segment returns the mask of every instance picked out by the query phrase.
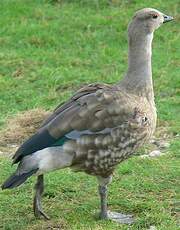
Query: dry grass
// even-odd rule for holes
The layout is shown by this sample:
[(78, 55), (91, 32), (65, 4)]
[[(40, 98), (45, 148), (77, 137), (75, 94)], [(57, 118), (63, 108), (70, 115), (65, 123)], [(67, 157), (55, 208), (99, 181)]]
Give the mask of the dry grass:
[(3, 146), (10, 144), (21, 144), (23, 141), (36, 132), (36, 131), (40, 126), (41, 125), (43, 120), (51, 113), (42, 109), (34, 109), (32, 110), (26, 111), (22, 113), (17, 114), (15, 117), (11, 118), (10, 117), (7, 121), (6, 129), (1, 131), (0, 134), (0, 145)]
[[(50, 113), (49, 111), (44, 110), (40, 108), (36, 108), (38, 109), (29, 110), (18, 114), (14, 117), (9, 118), (7, 121), (6, 125), (6, 129), (0, 131), (0, 145), (1, 147), (14, 144), (17, 145), (21, 144), (27, 138), (35, 133), (42, 123), (44, 119), (46, 119)], [(152, 139), (161, 140), (166, 140), (171, 139), (172, 135), (168, 130), (168, 126), (165, 122), (162, 124), (159, 122), (158, 126), (159, 125), (156, 129), (155, 137)]]

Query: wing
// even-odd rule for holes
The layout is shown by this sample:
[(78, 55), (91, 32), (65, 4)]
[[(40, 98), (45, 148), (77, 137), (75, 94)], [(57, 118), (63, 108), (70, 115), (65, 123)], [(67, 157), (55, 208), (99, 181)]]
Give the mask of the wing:
[(47, 147), (53, 146), (56, 142), (60, 142), (64, 143), (64, 140), (68, 134), (75, 130), (80, 131), (98, 132), (110, 128), (115, 127), (123, 122), (133, 115), (132, 106), (129, 102), (131, 101), (125, 93), (120, 91), (117, 87), (103, 84), (91, 84), (81, 89), (68, 101), (64, 104), (56, 108), (53, 114), (45, 121), (43, 125), (38, 131), (38, 132), (25, 142), (20, 147), (15, 154), (13, 158), (13, 163), (17, 163), (19, 161), (25, 156), (32, 153)]
[(47, 118), (43, 123), (42, 126), (45, 126), (47, 124), (62, 112), (67, 109), (67, 108), (71, 106), (79, 99), (84, 96), (88, 95), (92, 93), (94, 93), (98, 90), (112, 89), (111, 88), (111, 86), (107, 84), (103, 84), (97, 83), (95, 84), (90, 84), (78, 90), (75, 95), (66, 102), (64, 103), (62, 103), (55, 108), (54, 113)]

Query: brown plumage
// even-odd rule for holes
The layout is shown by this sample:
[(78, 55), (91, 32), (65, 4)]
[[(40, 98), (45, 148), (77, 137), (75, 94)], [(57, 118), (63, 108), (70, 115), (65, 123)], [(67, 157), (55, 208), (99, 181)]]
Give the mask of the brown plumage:
[(23, 183), (27, 178), (33, 174), (38, 175), (38, 180), (36, 186), (36, 192), (34, 200), (34, 212), (36, 216), (42, 216), (48, 218), (42, 210), (40, 201), (43, 190), (43, 173), (62, 168), (69, 167), (76, 171), (82, 171), (98, 177), (99, 183), (99, 192), (101, 199), (101, 210), (100, 217), (113, 219), (122, 223), (131, 223), (133, 217), (107, 211), (106, 193), (107, 185), (111, 180), (112, 174), (116, 166), (121, 162), (134, 154), (138, 147), (143, 145), (145, 141), (150, 139), (155, 129), (156, 123), (156, 108), (155, 108), (151, 66), (151, 45), (153, 37), (153, 32), (164, 22), (172, 20), (172, 17), (165, 15), (155, 9), (147, 8), (137, 12), (134, 17), (128, 28), (129, 47), (128, 70), (123, 80), (119, 83), (115, 85), (99, 84), (91, 84), (81, 89), (69, 100), (64, 104), (57, 107), (54, 112), (43, 124), (39, 131), (22, 145), (17, 151), (13, 158), (14, 163), (19, 163), (17, 170), (2, 186), (3, 189), (16, 187)]
[[(86, 92), (86, 97), (82, 96), (77, 101), (73, 103), (73, 110), (75, 103), (78, 110), (75, 117), (68, 123), (65, 125), (71, 126), (65, 129), (74, 129), (80, 131), (82, 126), (93, 132), (89, 134), (82, 134), (78, 139), (67, 141), (64, 145), (64, 151), (75, 151), (75, 156), (72, 163), (72, 167), (78, 170), (84, 171), (92, 175), (107, 177), (111, 175), (116, 165), (134, 153), (137, 148), (145, 142), (153, 133), (155, 126), (156, 117), (154, 104), (150, 104), (147, 99), (133, 94), (127, 93), (125, 89), (119, 86), (115, 86), (97, 85), (97, 88), (93, 84), (94, 93), (92, 94), (91, 85), (81, 90)], [(48, 131), (51, 133), (50, 128), (54, 129), (52, 135), (58, 135), (58, 129), (61, 133), (63, 128), (58, 126), (59, 122), (58, 121), (55, 129), (50, 126)], [(98, 133), (101, 131), (107, 129), (102, 133)]]

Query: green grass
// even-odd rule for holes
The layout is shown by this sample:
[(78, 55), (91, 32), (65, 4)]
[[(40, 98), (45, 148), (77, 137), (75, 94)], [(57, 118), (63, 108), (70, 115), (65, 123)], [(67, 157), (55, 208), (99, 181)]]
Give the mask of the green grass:
[[(158, 111), (159, 123), (166, 124), (175, 136), (180, 131), (180, 99), (179, 90), (180, 82), (178, 64), (179, 66), (179, 30), (178, 25), (179, 17), (177, 11), (179, 7), (178, 0), (169, 1), (155, 0), (145, 1), (141, 0), (112, 0), (111, 4), (105, 0), (66, 0), (52, 1), (44, 0), (1, 0), (0, 5), (1, 10), (0, 19), (0, 111), (0, 124), (2, 128), (7, 118), (21, 111), (42, 107), (48, 110), (53, 109), (56, 105), (69, 97), (79, 86), (92, 82), (99, 82), (114, 83), (121, 78), (127, 67), (127, 44), (126, 31), (127, 25), (135, 10), (145, 7), (153, 7), (175, 17), (175, 21), (162, 26), (155, 34), (153, 45), (153, 73), (156, 101)], [(47, 187), (43, 202), (44, 207), (52, 218), (49, 222), (35, 219), (32, 214), (31, 203), (34, 179), (30, 180), (22, 187), (12, 191), (0, 192), (0, 228), (8, 230), (21, 229), (58, 229), (58, 225), (63, 229), (99, 230), (104, 229), (147, 229), (151, 225), (155, 225), (158, 230), (177, 230), (176, 216), (178, 200), (178, 174), (179, 152), (180, 146), (177, 138), (172, 138), (171, 145), (166, 156), (151, 160), (147, 159), (143, 160), (135, 157), (121, 164), (116, 171), (109, 193), (109, 205), (112, 210), (118, 210), (135, 214), (137, 221), (133, 226), (122, 226), (109, 221), (96, 221), (93, 215), (98, 208), (99, 203), (95, 178), (79, 173), (75, 174), (67, 170), (51, 173), (46, 176)], [(1, 156), (0, 163), (0, 183), (13, 171), (9, 160)]]

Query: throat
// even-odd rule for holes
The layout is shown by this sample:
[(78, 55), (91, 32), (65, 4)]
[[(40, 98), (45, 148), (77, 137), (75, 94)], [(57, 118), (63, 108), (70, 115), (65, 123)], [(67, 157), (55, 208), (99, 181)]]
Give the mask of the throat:
[(128, 65), (128, 69), (126, 74), (122, 82), (123, 86), (129, 90), (130, 91), (132, 91), (137, 94), (144, 96), (152, 97), (153, 95), (152, 71), (151, 62), (151, 55), (153, 34), (141, 35), (143, 34), (136, 34), (132, 36), (129, 36), (129, 46)]

